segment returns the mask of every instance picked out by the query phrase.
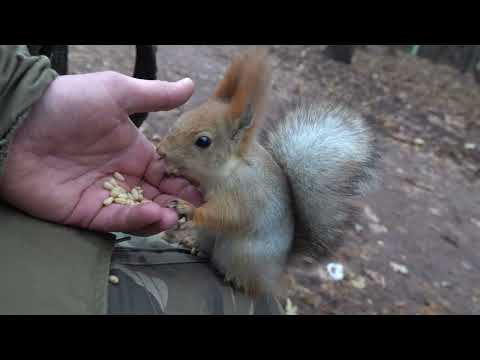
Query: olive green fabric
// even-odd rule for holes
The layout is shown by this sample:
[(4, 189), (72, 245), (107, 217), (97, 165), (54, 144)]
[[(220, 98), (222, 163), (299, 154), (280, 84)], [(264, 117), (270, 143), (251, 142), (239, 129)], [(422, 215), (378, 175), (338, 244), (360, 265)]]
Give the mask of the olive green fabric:
[(223, 276), (213, 269), (206, 258), (191, 255), (171, 246), (166, 245), (154, 250), (116, 247), (112, 259), (111, 274), (117, 276), (120, 282), (109, 284), (109, 304), (108, 313), (118, 315), (125, 314), (148, 315), (277, 315), (284, 314), (280, 302), (270, 296), (263, 296), (256, 298), (247, 297), (244, 293), (237, 291), (223, 281)]
[(8, 144), (12, 137), (15, 129), (19, 126), (28, 113), (31, 106), (39, 99), (50, 84), (59, 75), (51, 68), (49, 59), (44, 56), (31, 56), (26, 45), (0, 45), (0, 178), (4, 170), (4, 164), (8, 149)]
[(114, 244), (112, 235), (107, 234), (103, 235), (37, 220), (0, 202), (0, 314), (105, 314), (107, 309), (107, 293), (111, 254)]
[[(0, 202), (0, 314), (20, 314), (99, 315), (103, 314), (122, 315), (271, 315), (284, 314), (280, 303), (271, 297), (249, 298), (241, 292), (235, 290), (223, 281), (223, 277), (214, 270), (205, 258), (190, 255), (179, 249), (169, 245), (159, 246), (157, 250), (115, 247), (115, 236), (111, 234), (101, 234), (54, 224), (35, 219), (5, 204)], [(118, 284), (108, 283), (109, 275), (116, 275), (120, 280)]]

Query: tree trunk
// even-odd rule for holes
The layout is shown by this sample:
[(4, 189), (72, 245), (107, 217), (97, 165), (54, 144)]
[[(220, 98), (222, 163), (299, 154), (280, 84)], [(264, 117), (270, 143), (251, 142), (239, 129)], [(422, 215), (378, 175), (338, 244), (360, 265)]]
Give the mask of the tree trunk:
[(418, 52), (418, 56), (430, 59), (432, 62), (437, 63), (445, 53), (447, 45), (421, 45), (419, 50)]
[(351, 64), (352, 62), (353, 57), (355, 49), (355, 45), (328, 45), (325, 51), (325, 54), (330, 58), (336, 61), (341, 62), (347, 64)]
[(418, 54), (420, 56), (432, 60), (432, 62), (446, 64), (456, 68), (464, 74), (472, 72), (477, 82), (480, 82), (480, 45), (422, 45)]

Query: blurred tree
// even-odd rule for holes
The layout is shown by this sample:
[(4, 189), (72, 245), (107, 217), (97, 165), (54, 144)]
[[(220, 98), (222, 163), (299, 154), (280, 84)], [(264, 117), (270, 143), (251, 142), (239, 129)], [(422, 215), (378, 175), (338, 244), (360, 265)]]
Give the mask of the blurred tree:
[[(136, 57), (133, 77), (141, 79), (153, 80), (157, 80), (157, 66), (156, 59), (157, 45), (136, 45)], [(147, 117), (149, 113), (139, 113), (133, 114), (130, 117), (133, 123), (138, 127), (140, 127)]]
[(461, 71), (462, 73), (473, 72), (480, 59), (480, 45), (422, 45), (418, 52), (418, 56), (430, 59), (435, 63), (440, 63), (450, 65)]
[(347, 64), (351, 64), (352, 62), (353, 57), (356, 45), (328, 45), (326, 49), (325, 50), (325, 54), (330, 58), (336, 61), (341, 62)]
[(66, 75), (68, 72), (68, 45), (27, 45), (31, 54), (34, 55), (44, 55), (50, 58), (52, 68), (60, 75)]

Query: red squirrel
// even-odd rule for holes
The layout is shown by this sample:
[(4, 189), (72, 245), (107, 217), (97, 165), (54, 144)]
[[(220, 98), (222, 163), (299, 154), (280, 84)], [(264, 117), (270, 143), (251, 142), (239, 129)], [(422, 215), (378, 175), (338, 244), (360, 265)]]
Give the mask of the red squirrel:
[(157, 150), (169, 165), (171, 174), (180, 175), (199, 184), (207, 202), (197, 208), (183, 200), (174, 200), (169, 206), (185, 217), (192, 228), (196, 230), (196, 237), (200, 248), (209, 254), (214, 266), (239, 288), (251, 294), (278, 292), (286, 265), (294, 256), (310, 251), (333, 248), (352, 208), (349, 199), (368, 190), (375, 177), (375, 161), (376, 155), (373, 132), (360, 115), (339, 105), (327, 103), (301, 107), (290, 113), (269, 132), (265, 141), (260, 142), (258, 134), (264, 123), (267, 111), (271, 69), (268, 60), (268, 52), (262, 49), (253, 49), (238, 55), (233, 61), (211, 97), (205, 103), (181, 116), (158, 145)]

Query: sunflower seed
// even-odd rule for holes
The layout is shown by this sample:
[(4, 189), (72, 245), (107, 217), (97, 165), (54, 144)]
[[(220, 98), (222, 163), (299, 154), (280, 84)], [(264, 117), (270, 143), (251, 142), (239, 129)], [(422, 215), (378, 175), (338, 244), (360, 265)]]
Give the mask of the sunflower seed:
[(104, 182), (103, 187), (108, 190), (113, 190), (114, 188), (114, 184), (113, 186), (110, 182), (106, 181), (108, 182)]
[(133, 188), (131, 192), (131, 193), (133, 200), (141, 200), (140, 198), (140, 194), (138, 192), (136, 188)]
[(110, 275), (109, 277), (109, 281), (113, 284), (117, 284), (119, 283), (119, 279), (118, 277), (114, 275)]
[(113, 203), (114, 199), (113, 197), (109, 197), (103, 201), (103, 205), (106, 206), (107, 206)]
[(117, 197), (122, 194), (125, 194), (126, 192), (123, 188), (117, 187), (115, 187), (115, 188), (111, 190), (111, 193), (110, 191), (111, 196), (116, 197)]
[(118, 198), (118, 197), (114, 199), (114, 202), (121, 205), (128, 205), (128, 200), (123, 198)]
[(123, 175), (118, 172), (115, 172), (113, 175), (115, 179), (119, 180), (120, 181), (125, 181), (125, 179)]

